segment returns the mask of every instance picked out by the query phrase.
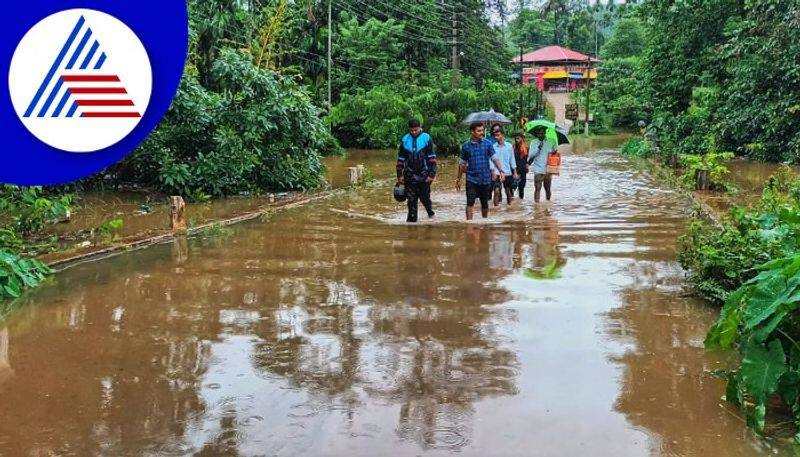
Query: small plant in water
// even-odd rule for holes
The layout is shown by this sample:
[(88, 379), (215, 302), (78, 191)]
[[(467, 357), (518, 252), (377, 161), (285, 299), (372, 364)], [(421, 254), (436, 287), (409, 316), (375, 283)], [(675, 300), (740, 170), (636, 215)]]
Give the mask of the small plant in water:
[(123, 219), (118, 218), (106, 222), (97, 228), (97, 233), (104, 241), (109, 242), (113, 241), (118, 238), (118, 231), (123, 227), (124, 223)]

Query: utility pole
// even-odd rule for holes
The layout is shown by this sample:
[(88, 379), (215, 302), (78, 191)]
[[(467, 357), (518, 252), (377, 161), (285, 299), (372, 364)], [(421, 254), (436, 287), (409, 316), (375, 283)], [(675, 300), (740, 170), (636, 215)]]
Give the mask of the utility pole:
[(588, 63), (586, 73), (586, 99), (585, 122), (585, 135), (590, 137), (590, 128), (589, 124), (590, 118), (590, 106), (591, 84), (591, 59), (589, 56)]
[(524, 49), (522, 45), (520, 45), (519, 64), (519, 82), (520, 86), (519, 103), (519, 116), (521, 119), (524, 115), (524, 102), (523, 95), (521, 90), (524, 84), (523, 76), (524, 66), (523, 58), (524, 56)]
[(452, 6), (452, 53), (451, 57), (452, 75), (452, 83), (453, 87), (457, 87), (459, 77), (458, 73), (460, 68), (458, 45), (458, 26), (456, 6), (454, 2)]
[(595, 6), (594, 21), (595, 46), (595, 57), (597, 57), (599, 53), (599, 49), (598, 26), (598, 19), (599, 3)]
[(332, 106), (332, 35), (333, 31), (332, 16), (332, 0), (328, 0), (328, 30), (327, 69), (327, 89), (328, 111), (330, 113)]

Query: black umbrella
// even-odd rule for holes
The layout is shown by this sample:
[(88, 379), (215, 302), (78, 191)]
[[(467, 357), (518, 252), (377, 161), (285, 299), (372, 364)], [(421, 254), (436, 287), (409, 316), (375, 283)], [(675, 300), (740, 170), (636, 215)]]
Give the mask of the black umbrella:
[(477, 122), (485, 124), (492, 124), (497, 123), (507, 125), (512, 123), (512, 121), (502, 114), (495, 112), (492, 108), (488, 111), (475, 112), (468, 115), (462, 122), (465, 125), (470, 125)]

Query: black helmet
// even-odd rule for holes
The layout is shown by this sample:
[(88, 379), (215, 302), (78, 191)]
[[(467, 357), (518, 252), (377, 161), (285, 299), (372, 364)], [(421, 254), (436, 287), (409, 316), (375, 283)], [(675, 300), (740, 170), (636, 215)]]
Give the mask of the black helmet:
[(405, 202), (407, 199), (405, 188), (401, 186), (398, 183), (393, 189), (393, 196), (396, 201), (401, 202)]

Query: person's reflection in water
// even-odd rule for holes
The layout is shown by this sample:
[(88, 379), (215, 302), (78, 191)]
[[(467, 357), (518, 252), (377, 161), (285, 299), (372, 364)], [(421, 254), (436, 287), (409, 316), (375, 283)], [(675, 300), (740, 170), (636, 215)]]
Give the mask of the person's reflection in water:
[(402, 260), (398, 271), (400, 287), (405, 302), (412, 304), (426, 303), (437, 298), (437, 279), (441, 273), (441, 268), (437, 261), (437, 257), (429, 252), (429, 247), (433, 243), (436, 232), (432, 226), (408, 226), (406, 239), (395, 245), (393, 249), (396, 259), (399, 255)]
[(560, 252), (559, 243), (559, 228), (557, 220), (550, 214), (549, 209), (536, 213), (536, 223), (532, 230), (531, 236), (532, 248), (529, 268), (536, 269), (540, 269), (552, 265), (557, 268), (561, 268), (566, 264), (566, 260)]
[(457, 244), (455, 254), (440, 242), (441, 228), (409, 231), (407, 237), (394, 243), (394, 253), (400, 265), (409, 264), (410, 269), (399, 276), (397, 288), (384, 291), (392, 295), (374, 297), (376, 302), (370, 311), (372, 325), (380, 339), (379, 354), (364, 353), (362, 359), (383, 361), (369, 370), (383, 374), (380, 381), (373, 381), (368, 387), (370, 395), (384, 398), (400, 404), (397, 433), (401, 439), (417, 443), (423, 449), (442, 449), (457, 450), (470, 442), (473, 426), (474, 402), (486, 397), (515, 395), (518, 361), (514, 352), (497, 339), (509, 325), (509, 317), (505, 312), (492, 309), (491, 305), (505, 301), (509, 297), (491, 280), (496, 274), (488, 270), (490, 229), (466, 225), (463, 241)]
[(502, 229), (492, 230), (490, 237), (490, 252), (489, 267), (494, 270), (512, 270), (514, 267), (513, 259), (514, 261), (514, 231)]

